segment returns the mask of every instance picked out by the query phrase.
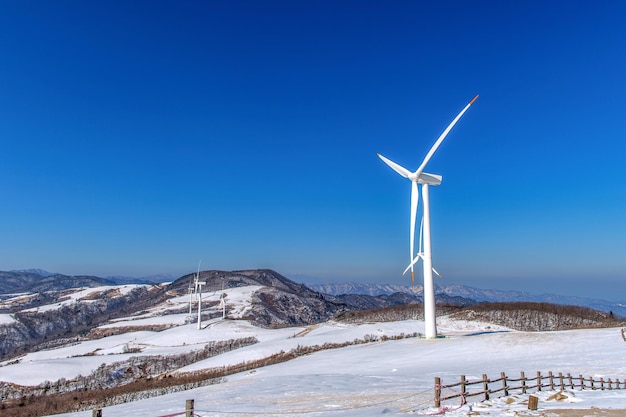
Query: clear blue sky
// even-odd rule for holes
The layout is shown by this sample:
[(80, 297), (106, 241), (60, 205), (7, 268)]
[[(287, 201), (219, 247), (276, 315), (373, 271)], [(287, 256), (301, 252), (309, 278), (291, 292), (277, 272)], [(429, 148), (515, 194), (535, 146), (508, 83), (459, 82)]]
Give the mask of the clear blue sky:
[(270, 268), (301, 281), (409, 283), (410, 278), (400, 276), (408, 260), (409, 183), (376, 158), (377, 151), (414, 171), (438, 135), (476, 93), (481, 96), (452, 131), (429, 164), (427, 171), (444, 175), (442, 186), (431, 189), (434, 266), (445, 276), (441, 283), (567, 294), (626, 300), (626, 3), (620, 1), (586, 2), (418, 1), (371, 2), (313, 1), (145, 1), (3, 1), (0, 8), (0, 270), (39, 268), (67, 274), (123, 275), (180, 274), (192, 272), (201, 258), (203, 269)]

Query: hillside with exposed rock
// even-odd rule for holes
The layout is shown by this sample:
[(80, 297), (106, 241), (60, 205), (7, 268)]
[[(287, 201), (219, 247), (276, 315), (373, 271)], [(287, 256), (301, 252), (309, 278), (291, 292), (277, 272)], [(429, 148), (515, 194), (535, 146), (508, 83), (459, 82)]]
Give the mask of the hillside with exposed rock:
[[(0, 313), (4, 318), (0, 323), (0, 339), (4, 340), (0, 348), (0, 359), (5, 359), (22, 353), (81, 338), (100, 337), (113, 334), (114, 330), (94, 331), (95, 327), (114, 319), (148, 313), (165, 305), (173, 298), (186, 296), (194, 278), (193, 274), (186, 275), (169, 284), (161, 285), (137, 285), (111, 286), (109, 282), (58, 275), (43, 277), (25, 272), (12, 272), (2, 275), (8, 278), (4, 286), (17, 294), (3, 296), (0, 302)], [(302, 284), (298, 284), (271, 270), (253, 270), (249, 271), (201, 271), (199, 280), (206, 282), (203, 291), (208, 295), (219, 290), (252, 286), (261, 287), (251, 296), (251, 307), (238, 318), (249, 320), (259, 326), (274, 328), (319, 323), (327, 320), (354, 307), (311, 290)], [(35, 282), (33, 275), (50, 284), (50, 288), (63, 288), (71, 282), (76, 283), (78, 288), (40, 291), (41, 285), (33, 285), (34, 290), (27, 291), (27, 285), (17, 283), (26, 276), (25, 282)], [(188, 306), (168, 307), (167, 314), (179, 314), (187, 312)], [(217, 302), (204, 298), (203, 308), (215, 307)], [(206, 310), (203, 316), (209, 318), (219, 314)]]

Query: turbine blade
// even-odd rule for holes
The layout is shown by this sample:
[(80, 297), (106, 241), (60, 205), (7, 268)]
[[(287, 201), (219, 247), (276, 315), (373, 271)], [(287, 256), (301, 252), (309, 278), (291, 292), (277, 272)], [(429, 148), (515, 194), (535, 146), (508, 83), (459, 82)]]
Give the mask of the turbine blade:
[(388, 159), (381, 155), (381, 154), (377, 153), (377, 154), (381, 160), (382, 160), (395, 171), (405, 178), (409, 178), (410, 172), (410, 171), (396, 163)]
[(422, 215), (420, 227), (419, 246), (419, 251), (418, 249), (419, 254), (422, 254), (423, 235), (423, 231), (424, 219)]
[(416, 256), (409, 265), (404, 271), (402, 275), (405, 275), (408, 270), (412, 268), (421, 258), (422, 257), (421, 254), (417, 254)]
[(197, 284), (199, 280), (199, 272), (201, 261), (201, 259), (198, 264), (198, 269), (196, 274), (195, 275), (194, 280), (196, 289), (197, 291)]
[(417, 177), (420, 175), (431, 158), (442, 142), (454, 126), (463, 115), (468, 109), (475, 101), (479, 97), (476, 95), (465, 107), (453, 120), (444, 131), (440, 136), (435, 143), (431, 148), (420, 166), (415, 173)]
[(432, 267), (433, 272), (439, 277), (437, 278), (442, 278), (442, 275), (438, 273), (434, 267)]
[[(415, 225), (419, 199), (419, 192), (417, 183), (415, 181), (411, 181), (412, 186), (411, 191), (411, 200), (410, 237), (410, 260), (413, 260), (414, 252)], [(412, 278), (414, 281), (414, 273), (412, 263), (411, 268), (412, 274)]]

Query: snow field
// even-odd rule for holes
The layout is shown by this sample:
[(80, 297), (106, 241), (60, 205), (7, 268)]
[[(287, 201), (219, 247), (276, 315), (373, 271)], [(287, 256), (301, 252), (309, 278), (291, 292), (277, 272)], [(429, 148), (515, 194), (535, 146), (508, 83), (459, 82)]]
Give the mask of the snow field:
[[(127, 414), (140, 417), (153, 417), (181, 411), (186, 398), (195, 398), (197, 413), (202, 416), (308, 415), (345, 417), (391, 415), (425, 415), (437, 412), (432, 403), (434, 376), (441, 376), (443, 384), (457, 382), (462, 373), (469, 379), (480, 378), (484, 372), (494, 379), (502, 371), (516, 377), (522, 370), (529, 374), (539, 370), (544, 374), (548, 371), (600, 376), (622, 379), (626, 374), (626, 366), (622, 359), (626, 343), (622, 340), (619, 329), (602, 329), (538, 333), (511, 332), (507, 333), (484, 333), (477, 335), (459, 335), (434, 340), (406, 339), (375, 343), (322, 351), (282, 363), (228, 376), (226, 382), (193, 390), (106, 408), (103, 416)], [(481, 397), (473, 397), (461, 408), (458, 400), (443, 404), (450, 409), (444, 415), (455, 416), (479, 415), (494, 416), (546, 416), (545, 411), (558, 408), (589, 408), (597, 406), (626, 409), (626, 391), (586, 391), (566, 392), (567, 400), (547, 400), (554, 392), (540, 392), (540, 409), (534, 413), (526, 409), (527, 395), (515, 394), (506, 398), (497, 398), (484, 403), (478, 402)], [(340, 338), (338, 329), (343, 327), (351, 337), (359, 326), (322, 326), (318, 330), (318, 335), (324, 334), (328, 342), (349, 338), (345, 334)], [(384, 331), (417, 328), (424, 323), (409, 321), (371, 325)], [(239, 350), (266, 348), (266, 353), (280, 346), (278, 338)], [(240, 360), (239, 353), (231, 352), (221, 356), (230, 356), (233, 362)], [(65, 414), (74, 417), (88, 417), (90, 412)], [(281, 339), (289, 343), (305, 337)], [(362, 334), (371, 333), (372, 327), (362, 329)]]
[[(521, 370), (530, 375), (551, 371), (624, 380), (626, 376), (626, 362), (622, 360), (626, 346), (618, 328), (551, 332), (517, 332), (487, 323), (454, 320), (448, 317), (439, 317), (439, 332), (445, 337), (431, 340), (412, 338), (356, 345), (316, 352), (285, 362), (229, 376), (223, 383), (105, 408), (103, 417), (123, 415), (153, 417), (182, 412), (186, 399), (194, 397), (198, 416), (249, 416), (264, 415), (364, 417), (386, 415), (426, 415), (440, 412), (433, 408), (433, 385), (435, 376), (442, 378), (442, 384), (453, 384), (464, 374), (469, 380), (481, 378), (484, 373), (495, 379), (503, 371), (516, 378)], [(164, 331), (136, 331), (26, 355), (16, 364), (0, 364), (0, 380), (26, 385), (89, 374), (103, 363), (111, 363), (142, 355), (171, 355), (202, 349), (208, 342), (255, 336), (259, 343), (197, 362), (177, 371), (183, 372), (237, 364), (263, 358), (301, 346), (320, 346), (326, 343), (342, 343), (371, 336), (393, 336), (424, 331), (424, 322), (414, 320), (356, 325), (331, 322), (312, 326), (281, 329), (261, 329), (241, 320), (215, 319), (204, 322), (203, 330), (197, 330), (195, 322), (185, 325), (186, 314), (165, 314), (176, 305), (188, 305), (189, 296), (181, 296), (137, 320), (129, 318), (116, 321), (114, 326), (151, 325), (165, 324), (174, 326)], [(626, 390), (620, 391), (573, 391), (562, 401), (548, 400), (550, 393), (540, 392), (540, 409), (536, 412), (527, 411), (526, 396), (516, 394), (508, 398), (479, 403), (480, 397), (471, 397), (469, 404), (460, 407), (460, 401), (450, 401), (446, 415), (455, 417), (471, 415), (492, 416), (548, 416), (543, 411), (558, 408), (588, 408), (595, 406), (626, 409)], [(255, 286), (225, 290), (229, 312), (244, 314)], [(89, 417), (92, 411), (63, 414), (67, 417)], [(219, 299), (219, 292), (205, 295), (203, 299)], [(124, 353), (128, 347), (141, 349), (139, 353)]]

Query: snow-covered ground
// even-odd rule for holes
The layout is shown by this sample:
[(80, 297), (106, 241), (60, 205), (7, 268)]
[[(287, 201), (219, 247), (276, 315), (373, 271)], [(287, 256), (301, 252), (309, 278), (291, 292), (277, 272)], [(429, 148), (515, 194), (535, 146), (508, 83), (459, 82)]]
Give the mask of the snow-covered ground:
[(0, 314), (0, 325), (6, 324), (10, 324), (14, 322), (15, 320), (11, 314)]
[[(502, 371), (515, 378), (522, 371), (529, 375), (551, 371), (624, 380), (626, 376), (626, 363), (623, 359), (626, 347), (619, 328), (532, 333), (512, 331), (487, 323), (460, 321), (441, 316), (438, 320), (439, 332), (447, 337), (431, 340), (411, 338), (363, 344), (309, 354), (290, 361), (229, 376), (225, 382), (192, 390), (105, 408), (103, 417), (125, 415), (143, 417), (155, 417), (184, 412), (185, 399), (194, 398), (197, 416), (244, 416), (266, 415), (362, 417), (383, 415), (431, 415), (445, 411), (433, 407), (433, 386), (435, 377), (441, 377), (443, 384), (455, 384), (463, 374), (470, 380), (480, 378), (484, 373), (496, 379)], [(230, 365), (265, 357), (300, 346), (311, 346), (350, 341), (371, 335), (388, 336), (424, 331), (424, 322), (411, 320), (398, 322), (351, 325), (332, 322), (313, 326), (271, 330), (257, 328), (244, 321), (215, 319), (206, 322), (202, 330), (197, 330), (195, 323), (181, 324), (181, 315), (161, 315), (164, 310), (136, 321), (124, 320), (124, 326), (146, 324), (175, 324), (172, 328), (158, 332), (142, 330), (61, 348), (29, 354), (21, 358), (19, 363), (0, 367), (0, 380), (26, 385), (89, 373), (103, 363), (115, 362), (133, 355), (174, 354), (201, 348), (210, 341), (256, 336), (259, 343), (201, 361), (180, 370), (186, 371)], [(560, 401), (547, 399), (555, 392), (539, 393), (539, 411), (529, 411), (525, 402), (528, 396), (519, 394), (479, 403), (480, 397), (473, 397), (462, 407), (458, 399), (444, 404), (447, 416), (547, 416), (550, 409), (601, 407), (626, 410), (626, 390), (602, 391), (566, 391), (567, 398)], [(227, 290), (227, 301), (233, 311), (245, 311), (251, 287)], [(89, 417), (91, 410), (62, 416)], [(142, 349), (140, 353), (124, 353), (129, 346)], [(220, 300), (218, 293), (206, 295), (206, 299)], [(179, 304), (188, 303), (188, 298), (180, 296)]]
[(133, 289), (146, 285), (132, 284), (133, 285), (111, 286), (104, 286), (92, 288), (85, 288), (79, 291), (73, 292), (68, 295), (67, 299), (55, 304), (51, 304), (34, 308), (21, 310), (24, 312), (42, 312), (56, 310), (64, 306), (68, 306), (80, 300), (83, 302), (88, 302), (95, 299), (106, 291), (113, 290), (117, 292), (121, 295), (129, 294)]
[[(552, 371), (616, 379), (626, 377), (626, 364), (623, 360), (626, 344), (621, 337), (619, 329), (585, 330), (537, 333), (520, 332), (467, 334), (457, 333), (464, 323), (455, 323), (457, 335), (436, 340), (406, 339), (354, 346), (317, 352), (291, 361), (230, 376), (226, 382), (193, 390), (106, 408), (103, 416), (128, 415), (150, 417), (172, 414), (183, 410), (186, 398), (195, 398), (196, 413), (202, 416), (261, 415), (309, 415), (330, 416), (425, 415), (441, 412), (432, 406), (434, 376), (441, 376), (443, 384), (457, 382), (462, 373), (469, 379), (479, 379), (484, 372), (495, 379), (502, 370), (514, 378), (522, 371), (531, 374)], [(205, 360), (183, 370), (188, 370), (232, 364), (292, 348), (297, 344), (304, 345), (322, 340), (331, 341), (349, 340), (356, 335), (377, 332), (387, 334), (423, 329), (423, 322), (407, 321), (362, 326), (322, 325), (302, 337), (291, 338), (294, 329), (266, 331), (261, 343)], [(549, 409), (601, 407), (626, 410), (626, 391), (574, 391), (564, 393), (569, 397), (561, 401), (547, 400), (554, 392), (540, 392), (539, 411), (527, 411), (527, 395), (516, 394), (506, 399), (502, 398), (480, 403), (480, 397), (470, 398), (469, 403), (461, 407), (458, 399), (445, 404), (448, 416), (467, 416), (471, 412), (489, 416), (542, 415)], [(71, 413), (64, 416), (91, 416), (90, 412)], [(222, 332), (222, 328), (217, 326), (200, 332)]]

